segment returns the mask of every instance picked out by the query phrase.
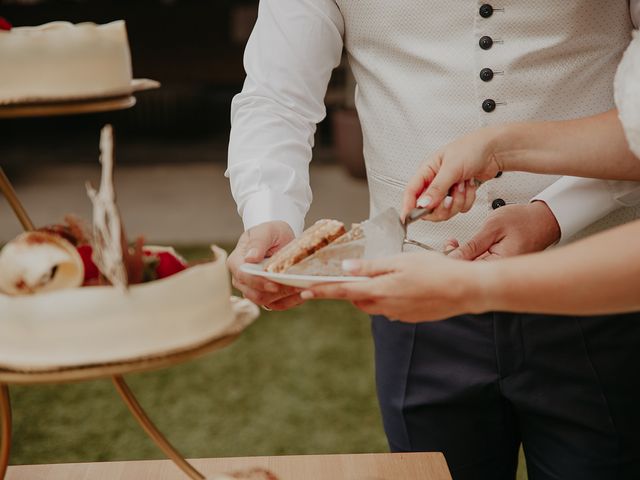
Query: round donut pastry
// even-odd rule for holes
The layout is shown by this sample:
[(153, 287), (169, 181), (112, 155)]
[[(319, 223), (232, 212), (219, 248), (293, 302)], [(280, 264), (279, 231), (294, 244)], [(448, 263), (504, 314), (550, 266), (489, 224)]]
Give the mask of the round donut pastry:
[(27, 295), (77, 287), (81, 286), (84, 280), (84, 268), (82, 259), (76, 249), (71, 243), (60, 236), (47, 232), (35, 231), (25, 233), (8, 243), (0, 252), (0, 291), (8, 295)]

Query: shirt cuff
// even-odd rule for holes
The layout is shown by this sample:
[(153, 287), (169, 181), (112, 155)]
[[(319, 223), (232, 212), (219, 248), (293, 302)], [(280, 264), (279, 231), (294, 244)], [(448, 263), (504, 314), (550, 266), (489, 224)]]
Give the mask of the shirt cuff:
[(561, 231), (560, 243), (564, 243), (579, 232), (596, 221), (622, 206), (613, 198), (611, 189), (606, 181), (565, 176), (554, 183), (531, 200), (545, 202), (555, 216)]
[(271, 191), (266, 190), (257, 192), (251, 195), (244, 205), (241, 214), (245, 230), (247, 230), (259, 224), (271, 221), (283, 221), (289, 224), (293, 230), (296, 236), (300, 235), (304, 229), (304, 215), (294, 201), (290, 197)]

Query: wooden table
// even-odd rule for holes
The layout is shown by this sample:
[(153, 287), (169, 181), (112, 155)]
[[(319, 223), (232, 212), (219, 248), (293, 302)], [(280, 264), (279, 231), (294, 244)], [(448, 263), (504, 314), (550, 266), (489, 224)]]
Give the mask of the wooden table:
[[(193, 465), (210, 478), (214, 478), (216, 474), (259, 468), (267, 469), (278, 476), (280, 480), (452, 480), (442, 453), (403, 453), (395, 454), (320, 455), (207, 459), (193, 460)], [(180, 471), (169, 460), (146, 461), (20, 466), (9, 467), (7, 480), (174, 480), (179, 480), (183, 478)]]

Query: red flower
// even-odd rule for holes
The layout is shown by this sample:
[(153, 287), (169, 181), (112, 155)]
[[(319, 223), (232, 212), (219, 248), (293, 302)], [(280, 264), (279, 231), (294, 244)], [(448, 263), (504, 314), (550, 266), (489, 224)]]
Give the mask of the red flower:
[(168, 252), (159, 252), (154, 255), (158, 256), (159, 262), (156, 272), (159, 280), (160, 279), (168, 277), (186, 269), (188, 267), (181, 260), (172, 254)]
[[(148, 261), (143, 262), (145, 271), (141, 273), (141, 278), (136, 283), (142, 283), (165, 278), (180, 272), (188, 268), (187, 264), (178, 256), (168, 251), (144, 250), (141, 252)], [(84, 244), (77, 247), (77, 250), (83, 262), (85, 275), (84, 280), (84, 285), (94, 285), (100, 278), (100, 272), (92, 258), (93, 250), (90, 244)]]
[(187, 269), (187, 264), (178, 256), (169, 251), (145, 250), (143, 252), (145, 256), (155, 258), (158, 262), (155, 268), (155, 279), (162, 279), (173, 275)]
[(5, 19), (6, 18), (0, 17), (0, 30), (4, 30), (9, 31), (12, 29), (12, 25)]

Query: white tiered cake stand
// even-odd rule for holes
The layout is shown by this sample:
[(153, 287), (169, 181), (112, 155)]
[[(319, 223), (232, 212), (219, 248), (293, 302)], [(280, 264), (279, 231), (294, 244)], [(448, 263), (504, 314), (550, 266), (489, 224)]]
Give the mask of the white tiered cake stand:
[[(47, 371), (27, 372), (4, 369), (0, 369), (0, 480), (4, 479), (8, 467), (11, 448), (12, 420), (9, 385), (30, 385), (48, 383), (63, 383), (85, 381), (106, 378), (111, 378), (115, 388), (131, 413), (154, 443), (192, 480), (204, 480), (205, 476), (192, 466), (171, 444), (153, 423), (144, 410), (123, 378), (124, 374), (160, 369), (184, 362), (225, 347), (233, 342), (242, 332), (236, 332), (173, 354), (155, 356), (129, 361), (98, 365), (79, 365), (68, 368)], [(132, 107), (136, 102), (132, 94), (124, 97), (60, 103), (17, 105), (0, 107), (0, 118), (11, 118), (62, 115), (111, 111)], [(33, 230), (34, 226), (16, 194), (9, 180), (0, 166), (0, 190), (7, 200), (25, 230)], [(234, 312), (239, 324), (248, 325), (257, 315), (257, 306), (234, 300)]]

